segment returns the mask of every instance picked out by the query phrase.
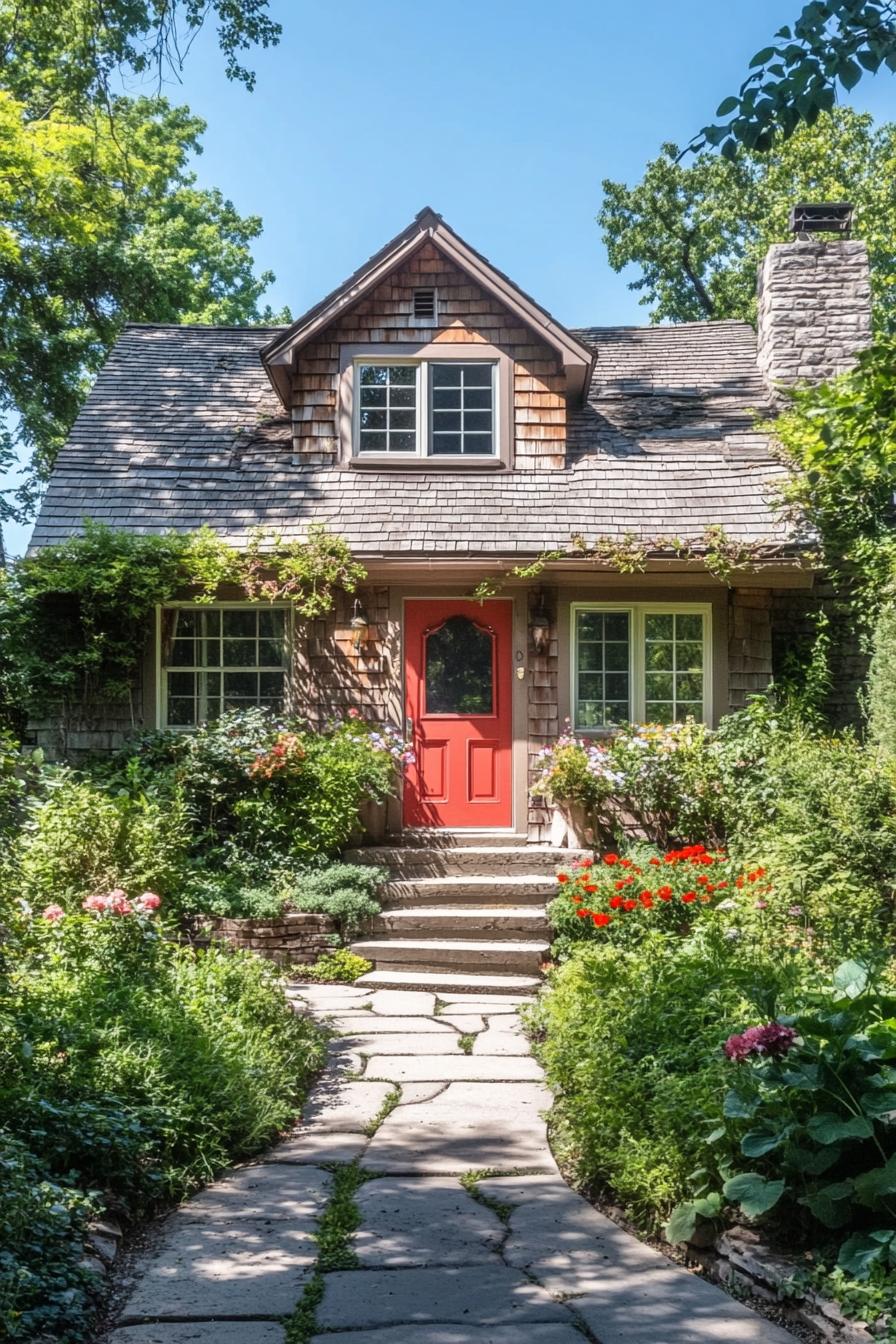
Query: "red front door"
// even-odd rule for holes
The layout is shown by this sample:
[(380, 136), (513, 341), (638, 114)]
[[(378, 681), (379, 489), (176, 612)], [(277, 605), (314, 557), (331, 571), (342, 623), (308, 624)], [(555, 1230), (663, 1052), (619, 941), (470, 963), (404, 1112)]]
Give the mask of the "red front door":
[(407, 769), (404, 792), (404, 821), (407, 826), (504, 828), (512, 826), (512, 602), (506, 598), (478, 602), (461, 599), (408, 599), (405, 604), (405, 715), (412, 727), (416, 763)]

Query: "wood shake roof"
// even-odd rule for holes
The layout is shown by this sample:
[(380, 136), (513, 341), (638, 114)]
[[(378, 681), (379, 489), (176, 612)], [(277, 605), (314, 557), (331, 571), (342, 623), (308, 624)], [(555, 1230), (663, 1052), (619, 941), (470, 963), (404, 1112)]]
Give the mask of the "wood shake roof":
[(293, 450), (289, 420), (262, 364), (262, 350), (278, 348), (287, 329), (136, 325), (125, 327), (56, 462), (31, 543), (40, 547), (76, 533), (85, 518), (143, 532), (211, 526), (235, 541), (260, 524), (297, 538), (316, 520), (344, 536), (358, 556), (526, 556), (566, 545), (574, 531), (586, 536), (699, 537), (706, 528), (721, 523), (732, 537), (786, 551), (798, 541), (772, 505), (781, 470), (755, 420), (771, 411), (756, 363), (755, 333), (746, 323), (729, 321), (654, 328), (595, 327), (566, 334), (597, 353), (586, 404), (569, 412), (566, 470), (470, 472), (308, 466)]

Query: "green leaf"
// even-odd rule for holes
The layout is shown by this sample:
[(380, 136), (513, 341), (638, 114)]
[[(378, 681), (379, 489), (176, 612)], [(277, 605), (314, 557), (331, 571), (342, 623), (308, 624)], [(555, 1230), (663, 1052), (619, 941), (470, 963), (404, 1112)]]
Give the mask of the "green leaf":
[(833, 981), (834, 987), (844, 996), (850, 998), (857, 998), (867, 987), (869, 977), (867, 965), (854, 960), (847, 960), (840, 964), (834, 972)]
[(714, 1192), (709, 1195), (696, 1200), (684, 1202), (674, 1208), (665, 1228), (665, 1234), (668, 1242), (675, 1244), (688, 1241), (693, 1235), (699, 1218), (713, 1218), (720, 1212), (722, 1201), (719, 1192)]
[(842, 1151), (841, 1146), (833, 1145), (809, 1149), (792, 1146), (788, 1152), (788, 1162), (796, 1170), (809, 1175), (821, 1175), (835, 1165), (840, 1158)]
[(832, 1229), (844, 1226), (851, 1221), (853, 1209), (852, 1203), (854, 1190), (853, 1181), (845, 1180), (821, 1188), (813, 1192), (801, 1201), (824, 1226)]
[(791, 1127), (788, 1126), (780, 1130), (772, 1131), (766, 1128), (753, 1130), (745, 1134), (741, 1142), (741, 1151), (745, 1156), (754, 1158), (763, 1156), (778, 1147), (791, 1134)]
[(715, 1129), (706, 1137), (705, 1142), (710, 1145), (718, 1142), (727, 1135), (727, 1130), (723, 1125)]
[(879, 1117), (890, 1112), (896, 1112), (896, 1088), (887, 1088), (873, 1089), (862, 1094), (859, 1100), (864, 1110), (870, 1115)]
[(716, 110), (716, 116), (723, 117), (730, 115), (739, 105), (739, 99), (734, 96), (729, 96), (720, 104)]
[(770, 1181), (754, 1171), (740, 1174), (726, 1181), (723, 1187), (723, 1193), (730, 1201), (739, 1204), (746, 1217), (755, 1218), (768, 1211), (778, 1202), (785, 1190), (785, 1180)]
[(872, 1233), (856, 1233), (843, 1243), (838, 1256), (837, 1265), (854, 1278), (861, 1281), (867, 1279), (872, 1268), (877, 1263), (883, 1263), (888, 1259), (892, 1260), (892, 1244), (896, 1233), (890, 1230), (883, 1230)]
[(723, 1107), (723, 1113), (726, 1118), (733, 1119), (752, 1119), (758, 1107), (758, 1099), (744, 1097), (732, 1088), (725, 1096)]
[(854, 1178), (854, 1183), (856, 1194), (863, 1203), (872, 1206), (880, 1199), (896, 1193), (896, 1156), (892, 1156), (883, 1166), (864, 1173)]
[(837, 65), (836, 72), (837, 76), (846, 89), (850, 90), (858, 83), (862, 76), (862, 68), (857, 62), (848, 58), (843, 60)]
[(808, 1135), (817, 1142), (827, 1145), (850, 1139), (862, 1139), (870, 1137), (873, 1133), (873, 1123), (865, 1116), (853, 1116), (845, 1119), (832, 1112), (822, 1112), (811, 1117), (806, 1127)]
[(749, 68), (752, 69), (763, 65), (774, 57), (777, 50), (773, 47), (765, 47), (755, 54), (749, 64)]

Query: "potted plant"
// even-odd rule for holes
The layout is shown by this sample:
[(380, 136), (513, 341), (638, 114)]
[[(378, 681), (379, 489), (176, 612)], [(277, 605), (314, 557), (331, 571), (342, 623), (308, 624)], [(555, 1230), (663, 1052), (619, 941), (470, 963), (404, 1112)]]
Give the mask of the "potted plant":
[(539, 752), (540, 771), (531, 789), (533, 796), (544, 798), (552, 808), (551, 844), (558, 847), (593, 848), (595, 844), (599, 807), (623, 783), (622, 776), (612, 768), (608, 749), (600, 743), (577, 738), (568, 729), (557, 742)]

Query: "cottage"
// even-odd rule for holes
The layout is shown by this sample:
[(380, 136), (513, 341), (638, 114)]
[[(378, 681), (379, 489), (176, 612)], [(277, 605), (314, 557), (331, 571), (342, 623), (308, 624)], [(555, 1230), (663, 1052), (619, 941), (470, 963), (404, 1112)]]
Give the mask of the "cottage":
[[(846, 236), (823, 242), (804, 232), (770, 250), (760, 275), (758, 331), (738, 320), (658, 327), (567, 329), (427, 209), (345, 282), (287, 329), (128, 325), (112, 352), (54, 468), (34, 534), (35, 548), (70, 536), (86, 517), (141, 532), (209, 525), (237, 544), (259, 525), (298, 538), (315, 521), (344, 537), (369, 576), (355, 600), (346, 598), (332, 615), (301, 626), (284, 607), (180, 602), (160, 613), (140, 692), (143, 725), (186, 729), (226, 705), (284, 704), (316, 722), (350, 708), (406, 726), (418, 755), (388, 826), (394, 836), (420, 829), (544, 842), (547, 818), (528, 790), (533, 758), (569, 718), (581, 733), (600, 733), (623, 719), (672, 721), (691, 714), (712, 723), (770, 680), (777, 631), (789, 633), (814, 584), (799, 529), (773, 507), (781, 469), (758, 423), (774, 414), (778, 388), (841, 371), (870, 339), (870, 294), (866, 248)], [(104, 721), (83, 726), (81, 746), (114, 746), (127, 725), (110, 712)], [(706, 564), (721, 536), (740, 561), (723, 583)], [(482, 580), (497, 581), (496, 595), (477, 602), (471, 592)], [(553, 551), (560, 554), (527, 578), (517, 572)], [(634, 550), (644, 553), (643, 568), (621, 573)]]

